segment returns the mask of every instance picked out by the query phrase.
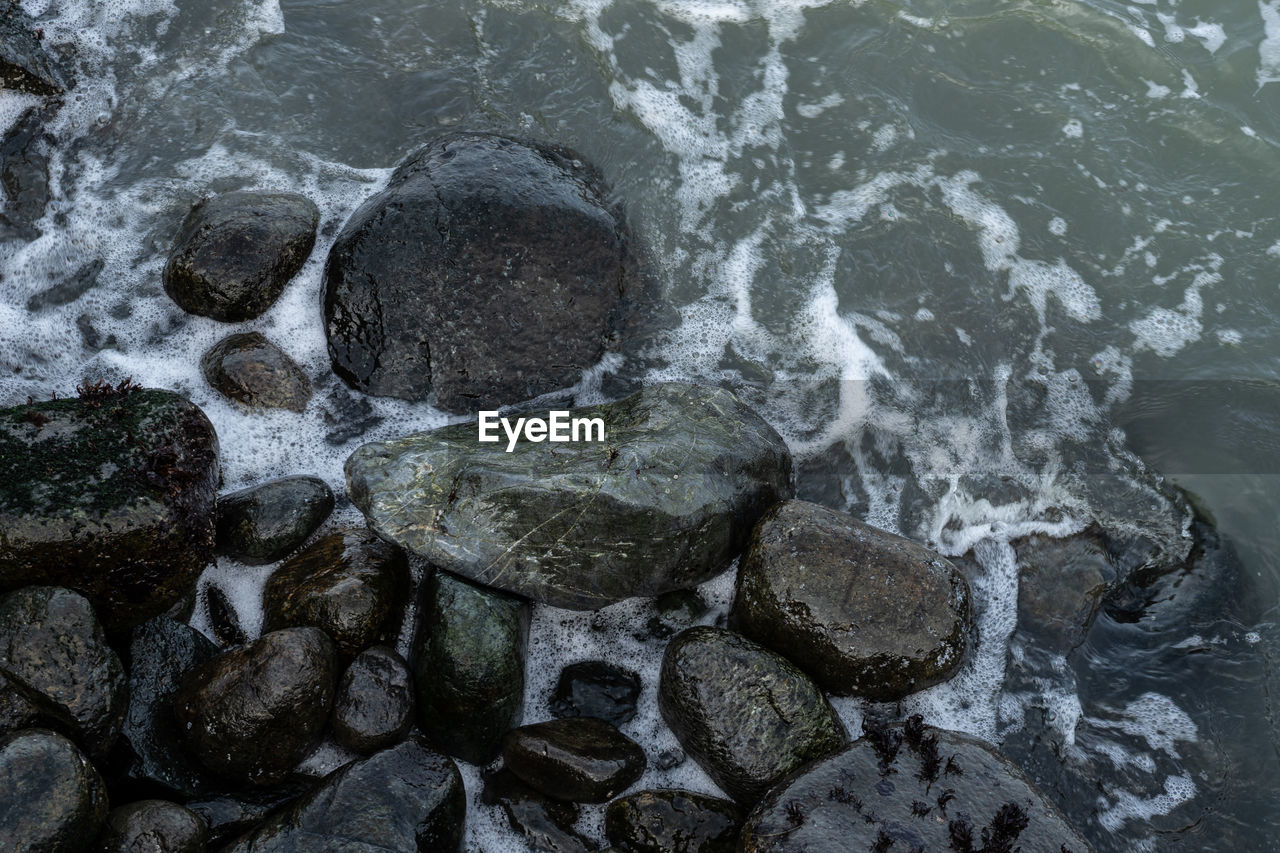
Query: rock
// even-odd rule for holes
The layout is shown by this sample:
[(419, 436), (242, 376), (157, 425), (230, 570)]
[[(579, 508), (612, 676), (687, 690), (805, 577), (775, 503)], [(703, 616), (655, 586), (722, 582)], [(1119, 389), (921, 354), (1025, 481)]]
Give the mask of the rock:
[(510, 731), (503, 738), (502, 753), (506, 767), (531, 787), (553, 798), (581, 802), (605, 802), (639, 780), (646, 766), (646, 757), (641, 747), (610, 724), (594, 718), (584, 717), (548, 721), (524, 726)]
[(522, 835), (531, 849), (548, 853), (587, 853), (596, 849), (596, 845), (572, 829), (579, 816), (579, 807), (574, 803), (550, 799), (526, 785), (508, 769), (503, 768), (495, 772), (485, 775), (482, 800), (485, 804), (501, 806), (507, 816), (510, 826)]
[(130, 667), (128, 679), (128, 710), (121, 735), (133, 755), (124, 776), (131, 781), (159, 788), (183, 799), (199, 794), (210, 787), (209, 777), (188, 756), (173, 713), (173, 698), (189, 671), (217, 656), (217, 648), (197, 630), (167, 617), (158, 617), (134, 629), (130, 646)]
[(420, 628), (413, 656), (420, 726), (444, 751), (474, 764), (486, 764), (499, 753), (502, 735), (520, 722), (523, 711), (524, 673), (530, 616), (529, 603), (512, 596), (486, 589), (444, 572), (436, 572), (424, 583)]
[[(27, 301), (27, 310), (34, 313), (48, 308), (72, 303), (94, 288), (102, 271), (105, 267), (105, 260), (97, 258), (80, 266), (72, 273), (63, 277), (46, 289), (33, 294)], [(47, 200), (38, 201), (39, 209), (35, 210), (36, 202), (32, 202), (32, 209), (36, 219), (42, 215)], [(5, 168), (4, 180), (12, 195), (14, 191), (9, 184), (9, 175), (10, 161), (5, 159)], [(120, 376), (117, 381), (126, 377)]]
[(433, 401), (446, 411), (469, 411), (531, 398), (572, 384), (613, 345), (624, 297), (633, 289), (627, 231), (598, 173), (569, 149), (479, 133), (457, 133), (436, 140), (398, 167), (386, 189), (357, 209), (339, 235), (326, 263), (325, 327), (335, 372), (354, 388), (374, 395)]
[(791, 494), (791, 458), (784, 442), (772, 428), (728, 391), (683, 384), (650, 386), (619, 402), (573, 410), (572, 417), (603, 419), (606, 442), (519, 443), (508, 453), (505, 443), (477, 443), (477, 424), (462, 424), (359, 448), (345, 464), (349, 495), (379, 533), (449, 571), (562, 608), (593, 610), (632, 596), (651, 596), (697, 584), (722, 572), (741, 549), (752, 524), (770, 505)]
[(271, 788), (242, 791), (225, 795), (213, 795), (206, 798), (189, 801), (186, 806), (200, 819), (207, 829), (207, 847), (218, 850), (227, 842), (256, 829), (272, 813), (280, 810), (312, 791), (313, 785), (300, 786), (296, 781)]
[(865, 736), (838, 753), (817, 762), (769, 793), (748, 817), (740, 841), (743, 853), (801, 851), (890, 850), (1020, 850), (1024, 853), (1086, 853), (1093, 848), (1066, 822), (1056, 807), (1039, 793), (1017, 767), (983, 743), (968, 736), (924, 726), (917, 716), (905, 726), (870, 727)]
[(77, 853), (88, 849), (107, 815), (108, 805), (106, 788), (96, 769), (72, 742), (59, 734), (40, 729), (30, 729), (0, 736), (0, 850), (37, 853)]
[(283, 408), (302, 413), (311, 397), (311, 384), (304, 371), (284, 352), (257, 331), (230, 335), (212, 346), (201, 359), (201, 370), (207, 382), (227, 398), (251, 408)]
[(633, 719), (641, 689), (640, 678), (636, 673), (604, 661), (586, 661), (568, 665), (562, 670), (551, 700), (550, 707), (552, 715), (558, 718), (577, 717), (593, 717), (617, 725)]
[(669, 642), (662, 661), (658, 700), (661, 715), (682, 745), (720, 788), (741, 804), (751, 804), (780, 779), (807, 762), (839, 750), (849, 739), (832, 706), (809, 677), (786, 659), (729, 630), (700, 626), (682, 632)]
[(347, 669), (338, 685), (331, 728), (335, 738), (340, 745), (359, 753), (368, 754), (393, 745), (404, 739), (413, 723), (414, 700), (413, 687), (407, 664), (399, 654), (386, 646), (375, 646), (362, 651)]
[(332, 512), (335, 502), (333, 492), (323, 480), (309, 476), (288, 476), (220, 496), (217, 503), (217, 551), (241, 562), (253, 565), (276, 562), (301, 546)]
[(202, 200), (193, 207), (176, 238), (162, 276), (166, 293), (186, 312), (226, 322), (240, 322), (258, 317), (274, 303), (290, 280), (300, 270), (313, 248), (319, 217), (318, 207), (304, 196), (288, 193), (231, 192)]
[(159, 800), (143, 800), (115, 808), (109, 814), (95, 853), (204, 853), (206, 846), (206, 832), (204, 823), (190, 810), (175, 803)]
[(204, 766), (231, 781), (252, 785), (269, 785), (280, 781), (318, 743), (331, 709), (335, 677), (334, 645), (320, 629), (305, 627), (273, 631), (247, 645), (238, 647), (196, 667), (187, 675), (173, 700), (178, 726), (193, 754)]
[(647, 790), (628, 795), (609, 804), (605, 816), (605, 831), (610, 844), (631, 853), (735, 853), (744, 815), (737, 805), (729, 801), (681, 790)]
[(642, 640), (655, 639), (667, 639), (685, 628), (692, 626), (708, 609), (704, 599), (694, 590), (675, 590), (654, 598), (653, 606), (656, 614), (648, 620), (645, 633), (637, 638)]
[(403, 552), (366, 529), (351, 528), (322, 537), (282, 564), (269, 578), (264, 589), (264, 608), (265, 630), (269, 631), (292, 626), (313, 626), (323, 629), (334, 641), (343, 660), (349, 661), (365, 647), (373, 643), (394, 641), (409, 584), (407, 561)]
[(68, 713), (11, 673), (0, 666), (0, 735), (27, 728), (43, 727), (74, 734), (76, 727), (75, 722)]
[(329, 774), (317, 789), (226, 849), (226, 853), (373, 853), (380, 851), (418, 851), (424, 853), (460, 851), (465, 827), (466, 796), (460, 772), (449, 758), (435, 751), (416, 737), (367, 758), (350, 763)]
[(219, 645), (223, 648), (237, 646), (248, 642), (248, 634), (244, 630), (239, 617), (227, 594), (219, 586), (209, 583), (204, 588), (204, 607), (210, 628)]
[(846, 514), (803, 501), (789, 501), (770, 510), (756, 527), (740, 567), (730, 624), (737, 631), (800, 664), (824, 689), (839, 695), (857, 694), (875, 701), (890, 701), (945, 680), (961, 665), (969, 630), (969, 584), (948, 560), (916, 543), (865, 524)]
[[(5, 203), (0, 211), (0, 238), (14, 237), (25, 240), (35, 239), (41, 233), (35, 225), (44, 215), (50, 196), (48, 167), (50, 139), (44, 129), (57, 107), (45, 106), (28, 109), (0, 140), (0, 184), (3, 188)], [(28, 299), (28, 307), (34, 302), (40, 307), (58, 294), (60, 285), (65, 289), (65, 283), (61, 283)], [(71, 301), (65, 298), (60, 304)]]
[(1033, 536), (1018, 543), (1016, 549), (1019, 568), (1018, 603), (1018, 627), (1036, 637), (1041, 645), (1066, 655), (1081, 643), (1101, 604), (1103, 596), (1116, 574), (1104, 547), (1096, 536), (1086, 533), (1064, 539)]
[(200, 572), (211, 559), (214, 541), (214, 505), (218, 476), (216, 435), (201, 410), (172, 392), (137, 389), (122, 383), (118, 387), (82, 386), (81, 397), (0, 409), (0, 591), (35, 584), (63, 586), (86, 595), (109, 633), (127, 629), (165, 611), (193, 587)]
[(127, 699), (125, 677), (119, 657), (106, 641), (104, 632), (87, 600), (74, 592), (56, 587), (28, 587), (0, 598), (0, 667), (55, 707), (72, 726), (72, 735), (92, 756), (105, 756), (119, 735)]
[(34, 20), (29, 17), (16, 2), (8, 2), (0, 15), (0, 89), (14, 90), (42, 96), (62, 95), (72, 84), (71, 79), (55, 60), (45, 51), (39, 29)]

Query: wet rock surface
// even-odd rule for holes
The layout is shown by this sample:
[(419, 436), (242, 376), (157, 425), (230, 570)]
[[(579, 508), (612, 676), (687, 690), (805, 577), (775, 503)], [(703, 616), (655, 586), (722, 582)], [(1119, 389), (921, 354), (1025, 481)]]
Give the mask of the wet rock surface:
[(71, 728), (73, 739), (92, 756), (105, 756), (119, 735), (127, 700), (125, 676), (120, 659), (106, 641), (106, 637), (87, 599), (75, 592), (55, 587), (27, 587), (0, 598), (0, 667), (55, 708)]
[(585, 717), (549, 721), (520, 727), (504, 735), (502, 750), (505, 765), (525, 783), (550, 797), (578, 802), (605, 802), (637, 781), (645, 770), (646, 758), (641, 747), (610, 724), (598, 719)]
[(401, 656), (388, 647), (375, 646), (360, 653), (347, 669), (338, 685), (331, 725), (333, 734), (338, 743), (356, 752), (367, 754), (394, 745), (406, 736), (414, 721), (414, 691), (407, 664)]
[(0, 665), (0, 735), (27, 728), (43, 727), (74, 736), (77, 726), (68, 713)]
[(396, 746), (347, 765), (326, 776), (318, 788), (228, 847), (225, 853), (373, 853), (377, 851), (460, 851), (465, 827), (466, 797), (460, 773), (452, 760), (429, 747), (421, 740), (413, 737)]
[(577, 832), (573, 827), (579, 815), (579, 808), (575, 803), (552, 799), (528, 786), (507, 768), (485, 775), (481, 801), (488, 805), (501, 807), (506, 814), (511, 827), (522, 835), (531, 849), (545, 853), (587, 853), (596, 849), (597, 845)]
[(330, 355), (336, 372), (354, 388), (375, 395), (434, 401), (446, 411), (468, 411), (526, 399), (576, 383), (581, 371), (595, 364), (612, 342), (631, 275), (627, 232), (598, 173), (570, 149), (479, 133), (457, 133), (436, 140), (398, 167), (386, 188), (353, 213), (331, 250), (326, 271), (325, 316)]
[(550, 703), (551, 714), (557, 718), (578, 717), (593, 717), (617, 725), (633, 719), (641, 689), (640, 678), (636, 673), (604, 661), (586, 661), (567, 665), (561, 672)]
[[(48, 163), (49, 137), (43, 129), (55, 111), (48, 107), (36, 107), (25, 112), (0, 140), (0, 185), (3, 189), (5, 203), (0, 211), (0, 238), (14, 237), (25, 240), (33, 239), (41, 234), (35, 223), (43, 217), (50, 197)], [(47, 304), (65, 304), (81, 294), (62, 294), (56, 285), (47, 291), (32, 296), (27, 303), (30, 310), (37, 310)]]
[(97, 771), (81, 751), (67, 738), (45, 730), (31, 729), (0, 737), (0, 849), (14, 851), (80, 851), (88, 848), (106, 817), (108, 809), (106, 789)]
[(211, 583), (204, 587), (204, 609), (213, 635), (223, 649), (248, 642), (248, 635), (241, 624), (239, 616), (226, 593), (218, 586)]
[(446, 752), (474, 764), (485, 764), (498, 754), (503, 734), (519, 723), (522, 715), (530, 608), (525, 600), (476, 585), (444, 572), (435, 572), (424, 584), (421, 612), (422, 621), (413, 656), (420, 726)]
[(193, 207), (176, 238), (162, 275), (166, 293), (186, 312), (226, 322), (240, 322), (258, 317), (274, 303), (292, 277), (299, 271), (314, 246), (319, 213), (315, 204), (305, 197), (290, 193), (232, 192), (202, 200)]
[(708, 609), (706, 602), (695, 590), (675, 590), (656, 597), (653, 603), (655, 615), (648, 620), (644, 634), (640, 639), (645, 640), (651, 639), (660, 640), (668, 639), (679, 631), (692, 626)]
[(335, 499), (332, 491), (322, 479), (309, 476), (288, 476), (220, 496), (217, 502), (217, 552), (251, 565), (270, 563), (282, 559), (305, 542), (333, 510)]
[(671, 640), (663, 656), (658, 698), (661, 715), (682, 745), (720, 788), (740, 803), (750, 805), (787, 774), (810, 761), (839, 750), (849, 739), (833, 708), (811, 679), (788, 660), (732, 631), (702, 626), (688, 629)]
[(321, 538), (283, 563), (268, 579), (263, 596), (265, 630), (271, 631), (287, 627), (310, 626), (321, 628), (333, 639), (343, 660), (350, 660), (369, 644), (394, 640), (409, 582), (407, 562), (403, 552), (365, 528), (351, 528)]
[(189, 801), (186, 806), (201, 819), (207, 830), (207, 847), (214, 849), (257, 828), (271, 813), (282, 810), (301, 797), (311, 793), (313, 785), (301, 785), (296, 782), (288, 782), (279, 786), (237, 792), (233, 794), (213, 795)]
[(163, 612), (194, 586), (197, 576), (212, 557), (214, 538), (214, 504), (218, 477), (217, 442), (212, 425), (197, 407), (169, 391), (137, 390), (122, 386), (83, 386), (81, 397), (0, 409), (0, 591), (32, 584), (62, 585), (86, 595), (108, 632), (124, 630)]
[(633, 793), (609, 803), (605, 816), (605, 831), (610, 843), (627, 853), (735, 853), (744, 815), (740, 808), (730, 801), (681, 790), (649, 790)]
[(831, 850), (1022, 851), (1026, 853), (1084, 853), (1093, 849), (1012, 763), (981, 742), (969, 736), (928, 727), (915, 718), (904, 725), (869, 727), (864, 736), (837, 754), (815, 763), (768, 794), (746, 820), (740, 848), (744, 853)]
[(874, 528), (848, 515), (803, 501), (787, 501), (768, 512), (755, 529), (740, 567), (730, 624), (741, 633), (799, 663), (824, 689), (839, 695), (856, 694), (877, 701), (890, 701), (945, 680), (961, 665), (970, 627), (968, 583), (947, 559), (912, 541)]
[(0, 11), (0, 88), (44, 96), (62, 95), (70, 86), (73, 81), (59, 63), (45, 51), (37, 24), (15, 3), (6, 3)]
[(603, 419), (606, 442), (548, 443), (520, 442), (508, 454), (505, 443), (478, 443), (476, 424), (463, 424), (359, 448), (346, 464), (349, 495), (379, 533), (452, 572), (559, 607), (590, 610), (633, 596), (651, 596), (701, 583), (724, 570), (744, 545), (750, 526), (770, 505), (792, 494), (790, 454), (778, 433), (728, 391), (673, 383), (650, 386), (616, 403), (573, 410), (571, 416)]
[(200, 818), (188, 809), (178, 804), (162, 800), (144, 800), (131, 803), (114, 809), (109, 813), (96, 849), (97, 853), (204, 853), (206, 846), (206, 829)]
[(257, 331), (230, 335), (213, 345), (201, 358), (201, 371), (207, 382), (227, 398), (250, 408), (283, 408), (302, 413), (311, 397), (311, 383), (302, 368), (277, 346)]
[(173, 699), (187, 673), (216, 657), (217, 649), (204, 635), (189, 626), (162, 616), (135, 628), (131, 638), (128, 683), (128, 710), (122, 731), (123, 739), (132, 754), (125, 776), (131, 781), (160, 788), (183, 798), (197, 795), (212, 784), (208, 774), (194, 762), (188, 753), (174, 716)]
[(1109, 586), (1116, 576), (1103, 542), (1095, 535), (1081, 534), (1064, 540), (1039, 536), (1031, 537), (1017, 544), (1019, 572), (1018, 599), (1018, 626), (1050, 648), (1064, 655), (1082, 642)]
[(335, 656), (333, 642), (319, 629), (307, 627), (273, 631), (247, 645), (238, 647), (196, 667), (187, 675), (174, 698), (174, 713), (189, 748), (203, 766), (233, 782), (251, 785), (269, 785), (280, 781), (318, 742), (330, 713), (335, 685)]

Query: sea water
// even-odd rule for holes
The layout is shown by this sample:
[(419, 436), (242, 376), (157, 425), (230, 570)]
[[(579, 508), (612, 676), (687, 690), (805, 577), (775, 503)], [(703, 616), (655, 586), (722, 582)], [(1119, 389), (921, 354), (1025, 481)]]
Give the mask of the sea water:
[[(35, 240), (0, 243), (0, 404), (69, 393), (83, 380), (125, 378), (186, 393), (217, 427), (227, 490), (290, 473), (318, 474), (340, 492), (343, 460), (359, 444), (460, 420), (422, 404), (359, 398), (330, 375), (318, 303), (325, 256), (340, 227), (408, 152), (449, 129), (481, 129), (567, 144), (597, 164), (623, 205), (672, 319), (584, 375), (572, 394), (579, 405), (606, 400), (611, 387), (670, 378), (722, 384), (742, 394), (784, 435), (798, 460), (800, 493), (967, 560), (979, 621), (976, 645), (956, 679), (888, 708), (836, 701), (852, 734), (865, 716), (910, 714), (1002, 744), (1104, 850), (1275, 849), (1280, 771), (1269, 691), (1276, 668), (1277, 514), (1280, 282), (1280, 4), (1247, 0), (820, 2), (816, 0), (466, 0), (450, 3), (409, 0), (22, 0), (50, 47), (73, 50), (76, 84), (48, 122), (52, 199)], [(1048, 650), (1018, 631), (1016, 540), (1034, 532), (1065, 537), (1098, 520), (1146, 537), (1174, 556), (1189, 548), (1189, 514), (1151, 486), (1159, 471), (1187, 489), (1240, 551), (1242, 582), (1163, 618), (1128, 621), (1106, 612), (1080, 649)], [(300, 191), (320, 205), (317, 249), (274, 307), (256, 321), (231, 325), (182, 314), (162, 293), (160, 270), (183, 216), (201, 196), (236, 189)], [(630, 601), (593, 614), (535, 609), (525, 720), (548, 718), (548, 694), (563, 663), (602, 657), (637, 670), (645, 684), (639, 715), (622, 729), (645, 745), (651, 765), (642, 784), (716, 790), (692, 760), (663, 772), (654, 759), (677, 746), (654, 703), (661, 643), (644, 638), (650, 604)], [(250, 414), (221, 398), (199, 377), (199, 356), (226, 333), (260, 330), (302, 365), (317, 387), (307, 411)], [(250, 632), (260, 626), (263, 571), (223, 561), (200, 580), (226, 591)], [(470, 850), (523, 850), (500, 814), (478, 803), (479, 771), (467, 767)], [(728, 609), (731, 573), (703, 587), (711, 624)], [(96, 269), (91, 285), (69, 302), (39, 298), (52, 287)], [(9, 128), (37, 98), (0, 92), (0, 123)], [(601, 840), (600, 808), (585, 809), (581, 829)], [(317, 773), (345, 759), (331, 748), (310, 760)], [(362, 520), (342, 499), (330, 527)]]

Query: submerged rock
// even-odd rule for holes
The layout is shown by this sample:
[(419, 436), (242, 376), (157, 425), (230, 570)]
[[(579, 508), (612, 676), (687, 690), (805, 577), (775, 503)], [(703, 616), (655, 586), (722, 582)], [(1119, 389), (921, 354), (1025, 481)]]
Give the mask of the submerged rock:
[(452, 761), (415, 737), (370, 757), (347, 764), (328, 775), (317, 789), (228, 847), (224, 853), (370, 853), (377, 851), (418, 851), (422, 853), (447, 853), (461, 850), (465, 826), (466, 797), (460, 773)]
[(502, 750), (505, 766), (531, 787), (553, 798), (581, 802), (605, 802), (640, 779), (646, 765), (646, 757), (641, 747), (610, 724), (598, 719), (585, 717), (556, 720), (523, 726), (504, 735)]
[(71, 741), (60, 735), (39, 729), (31, 729), (0, 737), (0, 779), (4, 783), (0, 791), (0, 851), (49, 851), (53, 853), (75, 853), (89, 849), (107, 815), (108, 805), (106, 789), (96, 769)]
[[(51, 141), (44, 127), (55, 111), (47, 106), (32, 108), (25, 112), (0, 140), (0, 185), (3, 189), (5, 203), (0, 211), (0, 238), (15, 237), (26, 240), (34, 239), (41, 233), (34, 224), (43, 217), (50, 197), (48, 166), (48, 152)], [(69, 289), (64, 281), (28, 299), (28, 308), (34, 303), (37, 310), (47, 304), (65, 304), (81, 294), (63, 294)]]
[(26, 14), (17, 2), (6, 2), (0, 13), (0, 89), (13, 90), (43, 96), (62, 95), (71, 86), (71, 79), (61, 67), (45, 50), (35, 21)]
[(921, 545), (870, 526), (849, 515), (803, 501), (787, 501), (768, 512), (755, 529), (740, 567), (730, 623), (739, 632), (800, 664), (824, 689), (839, 695), (857, 694), (876, 701), (890, 701), (945, 680), (961, 665), (970, 627), (968, 583), (950, 562)]
[(825, 696), (801, 670), (779, 655), (729, 630), (700, 626), (686, 630), (671, 640), (663, 656), (658, 698), (661, 715), (682, 745), (719, 787), (740, 803), (751, 805), (776, 782), (805, 763), (840, 749), (849, 740), (843, 726)]
[(226, 397), (251, 408), (283, 408), (302, 413), (311, 397), (311, 384), (303, 370), (277, 346), (257, 331), (230, 335), (213, 345), (201, 358), (202, 374), (210, 385)]
[(498, 754), (504, 732), (519, 724), (523, 712), (524, 674), (530, 616), (530, 604), (516, 597), (490, 590), (438, 570), (424, 583), (421, 626), (413, 655), (420, 727), (445, 751), (473, 764), (486, 764)]
[(602, 419), (606, 441), (558, 443), (519, 442), (510, 453), (504, 443), (478, 443), (476, 424), (462, 424), (359, 448), (346, 462), (348, 493), (378, 532), (449, 571), (559, 607), (592, 610), (632, 596), (652, 596), (698, 584), (723, 571), (742, 548), (752, 525), (769, 506), (792, 493), (790, 455), (783, 440), (766, 422), (728, 391), (675, 383), (648, 387), (618, 402), (573, 410), (572, 417)]
[(143, 800), (115, 808), (109, 814), (95, 853), (205, 853), (206, 826), (192, 811), (178, 804), (162, 800)]
[(522, 835), (531, 849), (545, 853), (588, 853), (597, 849), (597, 845), (579, 834), (573, 827), (579, 816), (579, 808), (575, 803), (551, 799), (528, 786), (508, 769), (504, 768), (485, 775), (481, 801), (488, 805), (500, 806), (506, 814), (511, 827)]
[(1081, 643), (1101, 605), (1103, 596), (1116, 575), (1104, 546), (1098, 537), (1086, 533), (1063, 539), (1033, 536), (1016, 544), (1019, 571), (1018, 598), (1018, 628), (1032, 635), (1045, 647), (1065, 655)]
[(300, 546), (320, 526), (333, 510), (335, 499), (332, 491), (324, 481), (312, 476), (288, 476), (220, 496), (217, 502), (217, 552), (251, 565), (270, 563), (281, 559)]
[(623, 298), (630, 288), (627, 231), (598, 174), (578, 154), (564, 148), (480, 133), (460, 133), (442, 137), (411, 157), (395, 171), (387, 188), (362, 205), (345, 225), (331, 250), (326, 269), (325, 316), (330, 355), (336, 372), (355, 389), (376, 395), (433, 401), (446, 411), (468, 411), (531, 398), (576, 383), (582, 370), (596, 364), (613, 341)]
[(629, 721), (635, 716), (637, 703), (641, 690), (640, 678), (636, 673), (604, 661), (586, 661), (567, 665), (561, 672), (550, 703), (550, 709), (554, 717), (594, 717), (615, 725)]
[(162, 616), (134, 628), (130, 647), (130, 666), (128, 680), (128, 710), (121, 735), (133, 755), (124, 774), (128, 780), (169, 791), (181, 798), (193, 796), (210, 787), (210, 778), (189, 756), (174, 716), (173, 699), (187, 673), (217, 656), (217, 649), (203, 634), (187, 625)]
[(863, 737), (839, 753), (817, 762), (769, 793), (746, 820), (739, 848), (745, 853), (854, 850), (1003, 851), (1021, 850), (1025, 853), (1087, 853), (1093, 849), (1066, 821), (1055, 806), (1040, 794), (1015, 765), (978, 740), (965, 735), (924, 726), (916, 716), (904, 726), (871, 726)]
[(214, 538), (214, 503), (218, 476), (216, 435), (202, 411), (173, 392), (135, 389), (122, 383), (119, 387), (83, 386), (80, 398), (32, 404), (0, 410), (0, 591), (33, 584), (64, 586), (87, 596), (108, 632), (127, 629), (165, 611), (193, 587), (200, 572), (212, 557)]
[(319, 216), (317, 206), (305, 197), (290, 193), (232, 192), (202, 200), (194, 206), (178, 234), (163, 273), (164, 288), (171, 298), (186, 312), (226, 322), (240, 322), (258, 317), (274, 303), (290, 280), (299, 271), (313, 248)]
[(404, 739), (413, 723), (414, 702), (413, 687), (407, 664), (401, 656), (388, 647), (376, 646), (362, 651), (347, 669), (338, 685), (331, 725), (334, 737), (339, 744), (356, 752), (367, 754), (393, 745)]
[(730, 801), (681, 790), (647, 790), (628, 795), (610, 803), (605, 813), (605, 831), (610, 843), (629, 853), (735, 853), (744, 816), (740, 808)]
[(409, 583), (407, 562), (403, 552), (365, 528), (352, 528), (323, 537), (282, 564), (267, 580), (263, 598), (265, 629), (270, 631), (292, 626), (313, 626), (323, 629), (334, 641), (342, 658), (348, 661), (371, 643), (394, 641)]
[(308, 627), (273, 631), (247, 645), (238, 647), (202, 664), (189, 673), (173, 700), (178, 726), (192, 752), (204, 766), (231, 781), (252, 785), (269, 785), (280, 781), (318, 742), (330, 712), (334, 691), (335, 661), (333, 644), (321, 630)]
[(120, 734), (127, 698), (125, 676), (119, 657), (109, 644), (88, 600), (72, 591), (54, 587), (28, 587), (0, 598), (0, 667), (55, 707), (71, 727), (70, 733), (91, 756), (104, 757)]

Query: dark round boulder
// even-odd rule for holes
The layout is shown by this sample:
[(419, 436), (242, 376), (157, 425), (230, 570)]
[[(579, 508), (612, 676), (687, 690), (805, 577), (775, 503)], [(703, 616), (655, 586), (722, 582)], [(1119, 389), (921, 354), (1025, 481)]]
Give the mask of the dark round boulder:
[(174, 796), (185, 799), (207, 790), (213, 784), (208, 773), (196, 765), (188, 753), (173, 713), (173, 699), (187, 673), (216, 656), (217, 648), (199, 631), (167, 617), (158, 617), (135, 628), (131, 639), (128, 684), (128, 709), (122, 734), (132, 756), (124, 775), (127, 780), (140, 786), (172, 792)]
[(504, 736), (502, 751), (505, 765), (528, 785), (553, 798), (578, 802), (605, 802), (640, 779), (646, 765), (646, 757), (641, 747), (610, 724), (594, 718), (584, 717), (548, 721), (513, 729)]
[(522, 715), (530, 608), (526, 600), (482, 587), (438, 570), (423, 584), (422, 622), (413, 656), (420, 726), (446, 752), (474, 764), (486, 764), (498, 754), (503, 734), (519, 723)]
[(277, 812), (253, 833), (247, 834), (225, 849), (225, 853), (369, 853), (395, 851), (426, 853), (452, 853), (460, 850), (465, 833), (466, 793), (456, 764), (415, 736), (370, 757), (349, 763), (327, 775), (317, 788), (286, 809)]
[(663, 657), (658, 695), (660, 713), (681, 744), (720, 788), (741, 804), (752, 804), (776, 782), (807, 762), (839, 750), (848, 740), (844, 727), (825, 696), (807, 675), (785, 658), (729, 630), (701, 626), (685, 630), (670, 641)]
[(501, 807), (507, 816), (510, 827), (522, 835), (530, 848), (543, 853), (589, 853), (598, 847), (573, 829), (581, 811), (576, 803), (552, 799), (528, 786), (507, 768), (501, 768), (494, 772), (485, 773), (481, 801), (488, 805)]
[(409, 586), (408, 564), (403, 551), (365, 528), (350, 528), (321, 538), (283, 563), (270, 577), (265, 585), (263, 602), (265, 626), (268, 631), (297, 626), (313, 626), (323, 629), (334, 641), (343, 660), (348, 661), (371, 643), (394, 641)]
[(103, 384), (81, 385), (78, 398), (36, 403), (0, 410), (0, 592), (32, 584), (63, 586), (87, 596), (108, 632), (120, 632), (160, 614), (185, 597), (213, 556), (218, 445), (214, 428), (199, 408), (172, 392), (138, 388), (125, 381), (114, 387)]
[(80, 594), (57, 587), (27, 587), (0, 598), (0, 668), (51, 704), (71, 726), (69, 733), (92, 757), (105, 756), (119, 735), (126, 709), (127, 693), (124, 671), (117, 653), (111, 648), (89, 602)]
[(571, 664), (563, 668), (551, 699), (550, 708), (552, 715), (558, 718), (577, 717), (593, 717), (617, 725), (633, 719), (641, 689), (640, 677), (634, 672), (604, 661), (586, 661)]
[(646, 790), (625, 796), (610, 803), (605, 814), (605, 831), (610, 843), (630, 853), (735, 853), (744, 816), (740, 808), (730, 801), (681, 790)]
[(966, 735), (927, 727), (916, 717), (901, 726), (868, 725), (863, 737), (839, 753), (818, 761), (768, 793), (749, 816), (741, 834), (742, 853), (828, 853), (842, 853), (849, 850), (1020, 851), (1028, 853), (1089, 853), (1093, 849), (1014, 764), (984, 743)]
[(107, 815), (108, 807), (106, 788), (96, 769), (71, 741), (60, 735), (40, 729), (30, 729), (0, 737), (0, 850), (57, 853), (77, 853), (88, 849)]
[(578, 154), (565, 148), (481, 133), (455, 133), (436, 140), (398, 167), (386, 188), (359, 208), (340, 232), (327, 262), (324, 310), (330, 355), (336, 372), (354, 388), (374, 395), (433, 401), (446, 411), (470, 411), (526, 399), (572, 384), (613, 345), (623, 298), (632, 289), (627, 230), (598, 173)]
[(311, 383), (300, 366), (277, 346), (257, 331), (230, 335), (216, 343), (201, 358), (202, 375), (211, 386), (226, 397), (250, 408), (281, 408), (302, 412), (311, 396)]
[(253, 565), (270, 563), (282, 559), (301, 545), (320, 526), (333, 510), (335, 500), (333, 492), (323, 480), (310, 476), (288, 476), (220, 496), (217, 502), (217, 551), (241, 562)]
[(347, 669), (339, 683), (335, 700), (331, 727), (335, 740), (341, 745), (359, 753), (368, 754), (393, 745), (404, 739), (413, 723), (414, 699), (412, 681), (406, 661), (393, 650), (384, 646), (375, 646), (362, 651)]
[(204, 853), (206, 846), (206, 829), (202, 820), (190, 810), (178, 804), (162, 800), (142, 800), (115, 808), (109, 814), (95, 853)]
[(318, 742), (331, 711), (335, 677), (335, 653), (332, 641), (320, 629), (305, 627), (271, 631), (248, 645), (237, 647), (195, 668), (188, 674), (173, 700), (178, 726), (192, 752), (204, 766), (231, 781), (252, 785), (269, 785), (281, 781)]
[(940, 555), (912, 541), (874, 528), (848, 515), (809, 502), (793, 500), (775, 506), (757, 523), (740, 567), (730, 625), (748, 637), (788, 657), (810, 673), (822, 688), (839, 695), (856, 694), (877, 701), (891, 701), (947, 679), (961, 664), (970, 628), (968, 584), (958, 570)]
[(183, 311), (225, 322), (240, 322), (258, 317), (274, 303), (287, 284), (300, 269), (313, 248), (319, 216), (318, 207), (307, 198), (291, 193), (231, 192), (197, 202), (181, 226), (162, 276), (166, 292)]

